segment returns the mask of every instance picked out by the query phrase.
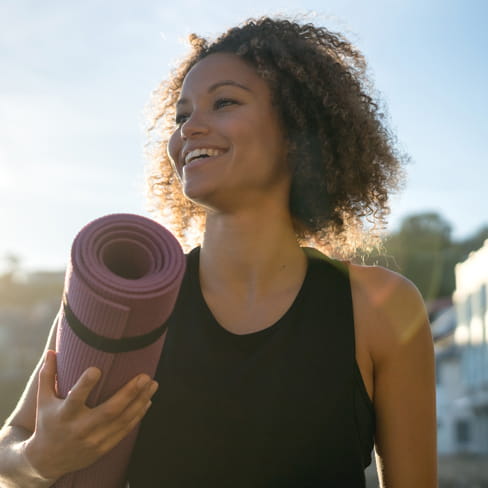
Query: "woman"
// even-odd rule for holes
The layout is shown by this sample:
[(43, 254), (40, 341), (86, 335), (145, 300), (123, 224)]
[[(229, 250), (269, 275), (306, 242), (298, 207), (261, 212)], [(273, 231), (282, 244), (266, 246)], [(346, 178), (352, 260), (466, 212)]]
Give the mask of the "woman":
[(301, 245), (310, 243), (332, 255), (346, 257), (374, 233), (363, 230), (363, 221), (373, 218), (377, 226), (384, 224), (388, 193), (398, 185), (400, 161), (376, 103), (370, 98), (363, 57), (347, 40), (322, 28), (263, 17), (233, 29), (212, 43), (192, 36), (193, 53), (155, 94), (153, 170), (148, 179), (158, 208), (173, 218), (173, 229), (184, 240), (193, 224), (205, 225), (202, 244), (189, 253), (187, 271), (176, 307), (169, 320), (166, 342), (154, 383), (143, 376), (134, 379), (104, 404), (89, 410), (83, 403), (100, 375), (93, 367), (86, 371), (65, 401), (54, 394), (55, 354), (48, 351), (38, 377), (34, 374), (21, 401), (3, 429), (1, 472), (10, 486), (48, 486), (62, 475), (92, 463), (123, 438), (146, 413), (129, 470), (130, 487), (240, 486), (245, 487), (364, 487), (364, 472), (374, 442), (382, 487), (436, 487), (435, 391), (433, 346), (424, 306), (416, 288), (406, 279), (386, 269), (334, 260)]

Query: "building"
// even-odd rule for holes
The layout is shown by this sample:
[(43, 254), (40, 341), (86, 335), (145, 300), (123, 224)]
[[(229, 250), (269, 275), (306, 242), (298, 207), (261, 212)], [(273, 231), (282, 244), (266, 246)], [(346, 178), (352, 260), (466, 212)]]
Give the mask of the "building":
[(488, 239), (480, 249), (470, 254), (464, 262), (457, 264), (455, 269), (456, 287), (453, 297), (454, 306), (448, 309), (433, 321), (432, 328), (435, 344), (437, 376), (438, 435), (439, 454), (471, 453), (476, 454), (488, 454), (488, 312), (487, 308), (488, 296)]

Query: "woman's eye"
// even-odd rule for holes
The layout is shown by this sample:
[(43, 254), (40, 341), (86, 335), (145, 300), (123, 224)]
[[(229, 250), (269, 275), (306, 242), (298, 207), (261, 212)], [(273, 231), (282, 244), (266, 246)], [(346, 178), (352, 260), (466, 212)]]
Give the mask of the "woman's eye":
[(214, 106), (217, 109), (230, 105), (235, 104), (239, 103), (238, 102), (232, 99), (224, 98), (222, 98), (215, 101)]
[[(239, 104), (236, 100), (227, 98), (220, 98), (222, 99), (217, 99), (214, 103), (214, 109), (218, 109), (223, 108), (230, 105)], [(180, 113), (182, 114), (177, 114), (175, 118), (175, 122), (178, 126), (184, 123), (190, 116), (190, 114), (186, 113)]]

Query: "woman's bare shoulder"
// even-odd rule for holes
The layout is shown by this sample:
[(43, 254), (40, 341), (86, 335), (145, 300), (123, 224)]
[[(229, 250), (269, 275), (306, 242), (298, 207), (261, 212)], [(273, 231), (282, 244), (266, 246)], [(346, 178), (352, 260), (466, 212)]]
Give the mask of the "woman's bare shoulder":
[(379, 266), (368, 266), (350, 265), (351, 286), (354, 304), (355, 320), (367, 342), (374, 365), (374, 405), (376, 416), (375, 448), (377, 464), (383, 486), (409, 487), (414, 486), (436, 486), (436, 420), (435, 397), (435, 363), (432, 337), (426, 310), (420, 293), (411, 281), (399, 274)]
[(392, 270), (379, 265), (367, 265), (347, 262), (350, 270), (351, 279), (357, 279), (363, 286), (370, 287), (386, 286), (388, 283), (406, 287), (418, 291), (415, 285), (407, 278), (401, 274)]
[(396, 272), (380, 266), (369, 266), (349, 263), (351, 286), (356, 309), (355, 314), (365, 330), (372, 356), (377, 362), (383, 360), (385, 355), (392, 354), (399, 347), (406, 344), (423, 328), (428, 327), (427, 315), (422, 297), (416, 286), (407, 278)]

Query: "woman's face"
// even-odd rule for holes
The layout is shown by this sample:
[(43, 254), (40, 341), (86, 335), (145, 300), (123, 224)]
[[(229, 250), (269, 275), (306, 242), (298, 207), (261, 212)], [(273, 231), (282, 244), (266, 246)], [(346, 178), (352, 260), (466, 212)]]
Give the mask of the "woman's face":
[(168, 153), (182, 183), (185, 196), (209, 208), (221, 210), (231, 210), (243, 205), (261, 205), (263, 198), (276, 198), (277, 192), (284, 197), (288, 196), (290, 177), (287, 167), (285, 141), (276, 111), (272, 105), (271, 95), (268, 85), (256, 72), (254, 68), (234, 54), (220, 53), (207, 56), (196, 64), (185, 77), (176, 111), (176, 129), (169, 141)]

